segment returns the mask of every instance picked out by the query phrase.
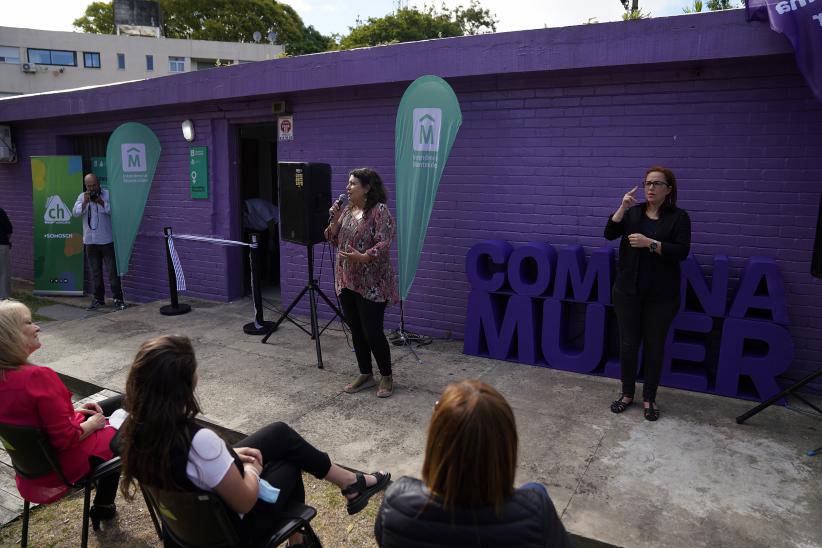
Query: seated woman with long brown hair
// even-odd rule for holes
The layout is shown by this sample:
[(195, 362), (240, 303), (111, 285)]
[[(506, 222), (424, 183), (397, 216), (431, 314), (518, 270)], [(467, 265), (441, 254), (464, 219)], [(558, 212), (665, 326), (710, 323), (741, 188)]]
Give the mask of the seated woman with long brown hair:
[[(201, 409), (194, 392), (197, 382), (197, 363), (189, 338), (181, 336), (161, 336), (142, 343), (137, 353), (127, 379), (124, 409), (130, 414), (121, 427), (123, 474), (122, 493), (133, 498), (135, 481), (164, 490), (215, 492), (239, 517), (236, 522), (244, 544), (255, 544), (264, 538), (272, 518), (291, 502), (304, 502), (305, 495), (301, 472), (305, 471), (342, 488), (349, 514), (357, 513), (366, 506), (370, 497), (387, 486), (391, 474), (378, 472), (362, 474), (332, 463), (328, 455), (314, 447), (283, 422), (269, 424), (230, 448), (212, 431), (194, 422)], [(271, 486), (280, 492), (272, 497)], [(290, 543), (298, 543), (303, 539), (291, 538)]]
[(421, 480), (403, 476), (387, 490), (375, 524), (376, 543), (383, 548), (512, 546), (523, 547), (568, 547), (571, 543), (544, 486), (532, 483), (517, 489), (513, 487), (517, 461), (518, 440), (514, 415), (507, 401), (492, 386), (477, 380), (465, 380), (448, 385), (436, 404), (429, 427)]

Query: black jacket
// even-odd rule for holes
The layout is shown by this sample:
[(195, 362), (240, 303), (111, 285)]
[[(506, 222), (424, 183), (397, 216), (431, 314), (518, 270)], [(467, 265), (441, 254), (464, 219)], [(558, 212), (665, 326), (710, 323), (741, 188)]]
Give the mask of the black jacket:
[(531, 489), (518, 489), (504, 505), (501, 516), (497, 516), (494, 507), (483, 507), (471, 509), (457, 509), (453, 514), (443, 507), (438, 497), (432, 496), (420, 480), (408, 477), (401, 477), (387, 491), (375, 523), (375, 533), (377, 544), (383, 548), (476, 547), (555, 547), (564, 548), (573, 546), (562, 524), (550, 499)]
[(12, 225), (5, 211), (0, 207), (0, 245), (10, 245), (10, 237), (13, 232)]
[(636, 295), (641, 256), (646, 255), (649, 272), (649, 279), (653, 280), (653, 285), (647, 288), (643, 295), (653, 298), (678, 298), (680, 290), (680, 262), (686, 259), (690, 251), (691, 235), (691, 226), (689, 217), (686, 211), (675, 207), (665, 207), (660, 212), (656, 233), (652, 238), (661, 242), (661, 254), (651, 253), (648, 248), (632, 248), (627, 238), (630, 234), (642, 232), (642, 217), (646, 208), (644, 203), (633, 206), (625, 213), (621, 222), (616, 224), (609, 216), (604, 233), (606, 239), (613, 240), (621, 236), (617, 276), (614, 286), (622, 293), (628, 295)]

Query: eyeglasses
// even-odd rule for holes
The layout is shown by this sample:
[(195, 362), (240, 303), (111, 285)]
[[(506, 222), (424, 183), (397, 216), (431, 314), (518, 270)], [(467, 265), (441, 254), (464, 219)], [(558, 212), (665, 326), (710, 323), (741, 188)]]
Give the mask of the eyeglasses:
[(645, 181), (643, 186), (647, 189), (650, 189), (652, 187), (656, 189), (659, 189), (664, 186), (669, 188), (670, 184), (669, 183), (660, 181)]

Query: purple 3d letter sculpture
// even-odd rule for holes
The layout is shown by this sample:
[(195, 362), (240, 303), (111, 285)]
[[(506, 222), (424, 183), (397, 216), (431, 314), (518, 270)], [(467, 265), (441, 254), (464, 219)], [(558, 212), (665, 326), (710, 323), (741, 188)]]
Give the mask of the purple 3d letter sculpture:
[[(485, 240), (474, 245), (466, 256), (466, 273), (472, 288), (468, 300), (464, 353), (582, 373), (619, 377), (619, 364), (611, 341), (616, 341), (616, 325), (612, 312), (611, 291), (615, 262), (614, 247), (596, 248), (587, 260), (582, 246), (574, 245), (557, 249), (546, 243), (532, 243), (516, 248), (504, 240)], [(728, 257), (715, 256), (710, 284), (693, 256), (682, 262), (682, 307), (668, 335), (661, 383), (668, 386), (735, 397), (766, 399), (780, 391), (775, 379), (789, 368), (795, 350), (788, 329), (788, 311), (784, 286), (776, 261), (767, 257), (752, 257), (747, 263), (729, 306), (729, 276)]]

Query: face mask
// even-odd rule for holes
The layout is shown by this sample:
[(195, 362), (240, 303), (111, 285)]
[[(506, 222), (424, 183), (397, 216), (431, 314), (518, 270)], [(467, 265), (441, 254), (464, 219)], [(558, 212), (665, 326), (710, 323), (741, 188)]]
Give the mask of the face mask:
[(274, 487), (268, 482), (265, 479), (259, 478), (259, 486), (258, 499), (270, 503), (274, 503), (277, 501), (280, 491), (278, 488)]

